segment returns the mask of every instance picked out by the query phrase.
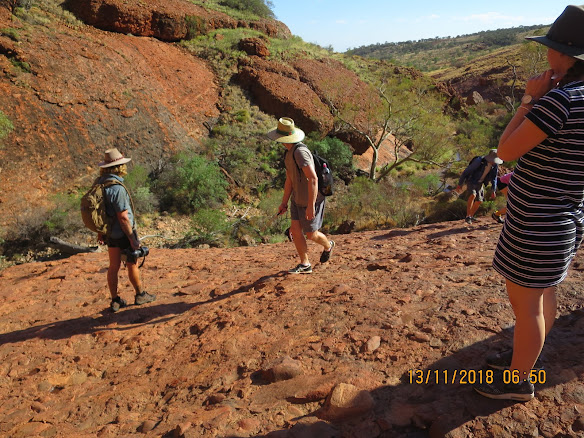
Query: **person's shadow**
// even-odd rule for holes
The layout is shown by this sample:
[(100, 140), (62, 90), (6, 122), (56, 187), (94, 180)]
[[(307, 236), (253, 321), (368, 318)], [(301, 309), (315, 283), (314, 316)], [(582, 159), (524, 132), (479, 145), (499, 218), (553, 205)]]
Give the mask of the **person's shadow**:
[[(163, 303), (157, 301), (146, 306), (137, 306), (131, 305), (115, 314), (106, 308), (98, 317), (92, 315), (58, 321), (34, 326), (21, 330), (0, 334), (0, 345), (23, 342), (30, 339), (37, 338), (51, 339), (55, 340), (69, 338), (76, 335), (91, 334), (99, 331), (108, 330), (123, 331), (135, 328), (138, 325), (159, 324), (169, 320), (196, 307), (227, 299), (237, 294), (245, 293), (254, 288), (261, 288), (264, 283), (272, 278), (284, 276), (286, 272), (282, 271), (271, 275), (263, 276), (252, 283), (244, 285), (226, 293), (218, 294), (214, 290), (210, 292), (208, 300), (193, 302), (183, 302)], [(116, 323), (114, 327), (107, 327), (114, 322)], [(175, 296), (187, 295), (179, 292)]]
[[(370, 392), (376, 402), (375, 418), (395, 418), (400, 425), (391, 424), (387, 433), (375, 436), (405, 438), (442, 437), (478, 417), (487, 417), (519, 402), (488, 399), (476, 393), (468, 380), (473, 377), (478, 382), (480, 374), (485, 378), (484, 358), (488, 354), (509, 348), (512, 343), (513, 329), (509, 328), (484, 340), (461, 349), (435, 362), (426, 368), (402, 375), (400, 384), (381, 387)], [(538, 375), (540, 382), (535, 384), (537, 394), (576, 379), (578, 374), (584, 371), (584, 310), (580, 309), (559, 317), (546, 341), (542, 355), (545, 370)], [(311, 424), (298, 424), (287, 430), (274, 431), (264, 435), (258, 435), (254, 438), (298, 438), (303, 437), (340, 438), (344, 433), (342, 424), (318, 421)], [(579, 423), (567, 425), (564, 434), (554, 436), (580, 436), (584, 435)], [(568, 392), (566, 403), (581, 403), (584, 399), (584, 392), (577, 389)], [(466, 371), (466, 384), (460, 384), (462, 370)], [(401, 412), (404, 416), (396, 416), (395, 412)], [(444, 383), (444, 377), (448, 377), (449, 383)], [(547, 393), (545, 398), (556, 397)], [(319, 416), (317, 411), (311, 415)], [(353, 418), (347, 421), (359, 421)], [(511, 418), (511, 423), (518, 423)], [(424, 382), (428, 375), (428, 383)], [(237, 438), (228, 436), (224, 438)]]

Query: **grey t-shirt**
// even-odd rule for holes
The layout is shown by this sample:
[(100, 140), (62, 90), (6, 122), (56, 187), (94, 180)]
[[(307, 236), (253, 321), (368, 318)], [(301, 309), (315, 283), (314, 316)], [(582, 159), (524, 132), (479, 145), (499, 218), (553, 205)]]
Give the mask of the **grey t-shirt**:
[[(312, 155), (307, 146), (302, 143), (299, 143), (286, 153), (285, 162), (286, 170), (292, 181), (292, 199), (297, 206), (302, 207), (307, 207), (308, 203), (308, 180), (302, 169), (307, 166), (314, 168), (314, 163)], [(317, 202), (324, 196), (318, 192), (317, 197)], [(294, 155), (289, 152), (294, 150)]]
[[(117, 213), (127, 210), (128, 212), (128, 216), (132, 224), (133, 228), (135, 228), (135, 222), (129, 195), (123, 186), (118, 184), (113, 185), (105, 188), (106, 208), (106, 213), (110, 216), (114, 218), (114, 220), (110, 237), (116, 239), (124, 237), (124, 233), (117, 218)], [(111, 179), (114, 179), (123, 182), (123, 178), (111, 174), (102, 176), (101, 182)]]

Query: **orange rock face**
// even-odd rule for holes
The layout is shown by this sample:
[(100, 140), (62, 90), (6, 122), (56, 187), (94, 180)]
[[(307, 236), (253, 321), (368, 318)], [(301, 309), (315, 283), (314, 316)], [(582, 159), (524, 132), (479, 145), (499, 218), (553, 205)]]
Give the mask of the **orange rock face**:
[[(10, 214), (41, 201), (49, 193), (72, 187), (89, 174), (93, 175), (105, 149), (115, 147), (144, 165), (153, 164), (182, 147), (195, 144), (208, 133), (202, 123), (217, 115), (218, 92), (213, 74), (206, 64), (180, 48), (154, 39), (107, 33), (88, 27), (73, 29), (63, 26), (52, 29), (31, 28), (25, 31), (28, 36), (17, 43), (6, 37), (0, 36), (0, 63), (0, 109), (12, 122), (14, 130), (3, 142), (0, 152), (1, 169), (0, 174), (0, 226), (4, 225)], [(5, 21), (0, 27), (11, 25)]]

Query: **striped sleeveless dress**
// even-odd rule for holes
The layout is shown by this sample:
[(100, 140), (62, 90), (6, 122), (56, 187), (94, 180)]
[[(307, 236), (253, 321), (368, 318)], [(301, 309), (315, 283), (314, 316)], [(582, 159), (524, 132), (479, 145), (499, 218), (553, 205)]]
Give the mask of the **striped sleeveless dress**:
[(582, 241), (584, 230), (584, 81), (578, 81), (550, 91), (538, 102), (526, 116), (549, 136), (544, 141), (520, 158), (509, 184), (506, 220), (497, 245), (493, 262), (494, 269), (507, 279), (519, 285), (530, 288), (543, 288), (557, 285), (566, 277), (569, 265)]

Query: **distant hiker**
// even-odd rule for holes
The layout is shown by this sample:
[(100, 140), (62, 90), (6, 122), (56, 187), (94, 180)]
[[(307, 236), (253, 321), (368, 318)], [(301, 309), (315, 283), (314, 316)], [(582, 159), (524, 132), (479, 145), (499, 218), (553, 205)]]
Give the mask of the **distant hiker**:
[(319, 231), (322, 225), (325, 207), (325, 197), (318, 189), (318, 182), (311, 153), (307, 146), (300, 142), (305, 138), (304, 132), (295, 125), (292, 119), (284, 117), (279, 119), (277, 127), (266, 134), (272, 140), (282, 143), (286, 148), (285, 162), (286, 178), (282, 202), (278, 209), (278, 215), (285, 213), (288, 209), (288, 202), (290, 201), (291, 224), (290, 231), (293, 242), (300, 257), (300, 264), (287, 272), (294, 274), (308, 274), (312, 272), (312, 267), (308, 257), (307, 238), (324, 247), (320, 260), (321, 264), (329, 261), (336, 242), (329, 241), (325, 235)]
[(457, 194), (462, 192), (462, 187), (466, 182), (467, 188), (471, 193), (467, 201), (466, 223), (471, 224), (480, 205), (484, 200), (484, 186), (490, 183), (492, 187), (491, 200), (496, 196), (498, 167), (503, 161), (497, 157), (497, 149), (492, 149), (486, 156), (473, 158), (461, 175), (456, 190)]
[[(112, 300), (110, 306), (111, 310), (115, 312), (127, 305), (126, 301), (118, 295), (118, 273), (121, 265), (123, 252), (128, 249), (139, 250), (141, 246), (137, 234), (135, 220), (129, 193), (122, 184), (113, 184), (104, 188), (104, 194), (107, 215), (112, 218), (113, 224), (109, 235), (98, 234), (99, 242), (108, 246), (109, 264), (107, 275), (107, 281)], [(105, 160), (99, 164), (100, 172), (99, 184), (112, 180), (123, 183), (123, 177), (128, 173), (126, 164), (132, 159), (124, 157), (116, 148), (105, 151)], [(156, 297), (144, 291), (142, 287), (139, 269), (135, 260), (128, 259), (126, 263), (129, 279), (135, 291), (135, 304), (139, 305), (154, 301)]]
[[(513, 172), (509, 172), (509, 173), (497, 178), (497, 189), (507, 198), (508, 185), (512, 175), (513, 175)], [(492, 218), (499, 223), (504, 223), (504, 218), (502, 217), (506, 215), (507, 208), (505, 206), (500, 209), (495, 211), (492, 215)]]
[(526, 38), (547, 46), (548, 70), (528, 80), (520, 105), (501, 136), (498, 149), (499, 156), (506, 161), (519, 160), (508, 188), (507, 214), (494, 256), (493, 266), (506, 280), (506, 287), (516, 320), (512, 349), (487, 358), (487, 364), (493, 368), (506, 369), (507, 379), (497, 374), (492, 383), (475, 386), (475, 390), (486, 397), (524, 401), (534, 398), (534, 382), (544, 383), (532, 371), (557, 314), (556, 288), (566, 277), (569, 266), (581, 244), (584, 232), (584, 67), (584, 6), (569, 5), (550, 27), (546, 36), (535, 36)]

